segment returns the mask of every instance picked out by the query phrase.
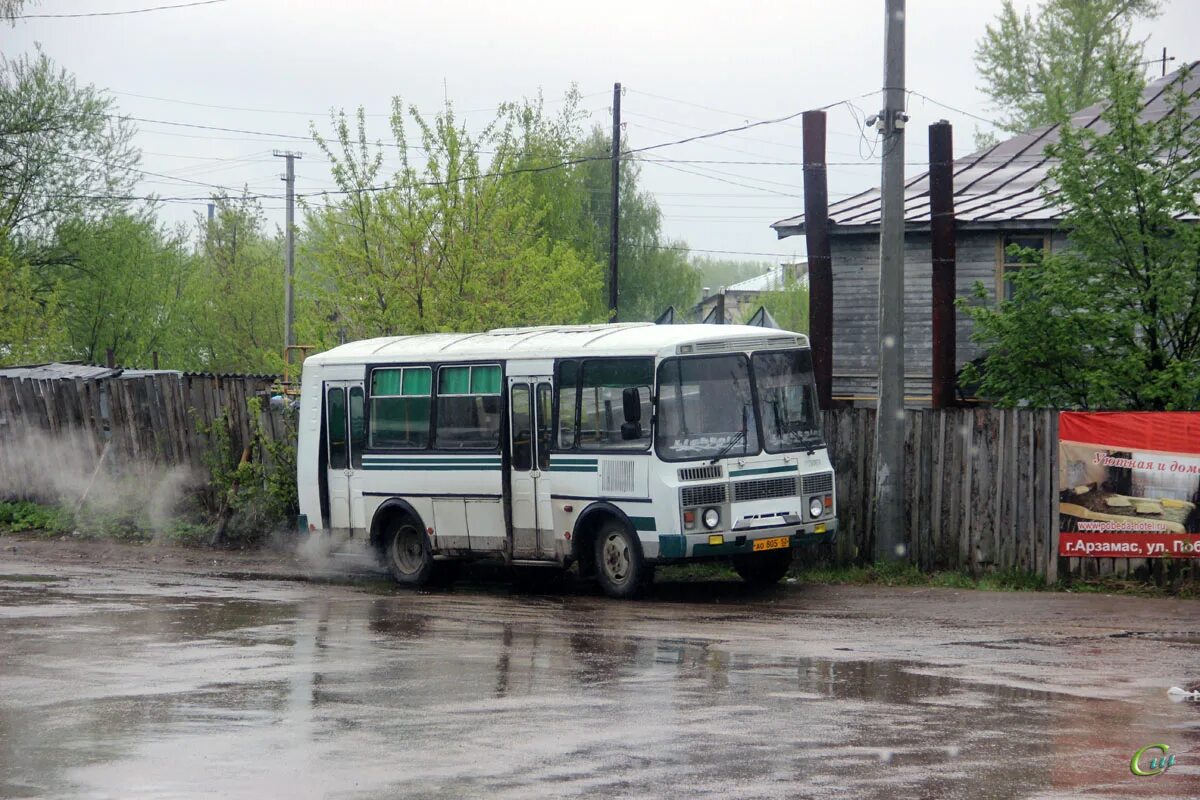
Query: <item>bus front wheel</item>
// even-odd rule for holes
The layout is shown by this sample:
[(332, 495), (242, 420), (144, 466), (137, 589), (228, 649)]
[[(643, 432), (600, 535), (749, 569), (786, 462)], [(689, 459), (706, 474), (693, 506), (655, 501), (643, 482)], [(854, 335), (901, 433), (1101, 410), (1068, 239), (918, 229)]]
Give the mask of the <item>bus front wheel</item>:
[(791, 564), (792, 554), (790, 550), (780, 550), (772, 552), (734, 556), (732, 560), (734, 569), (745, 582), (753, 586), (767, 586), (775, 584), (785, 576)]
[(402, 518), (393, 521), (385, 532), (384, 541), (384, 559), (390, 573), (395, 581), (401, 585), (420, 586), (430, 583), (435, 571), (435, 564), (424, 532), (409, 519)]
[(640, 546), (633, 532), (618, 520), (610, 520), (601, 527), (595, 541), (596, 574), (600, 584), (607, 595), (619, 599), (633, 598), (652, 576), (652, 572), (642, 557)]

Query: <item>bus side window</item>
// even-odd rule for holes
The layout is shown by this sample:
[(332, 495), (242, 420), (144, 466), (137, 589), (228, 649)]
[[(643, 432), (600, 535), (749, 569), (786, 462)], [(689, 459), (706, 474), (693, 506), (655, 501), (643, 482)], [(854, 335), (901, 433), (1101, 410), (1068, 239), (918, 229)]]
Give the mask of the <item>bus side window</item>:
[(364, 423), (364, 393), (361, 387), (355, 386), (350, 388), (349, 397), (350, 464), (352, 469), (358, 469), (362, 467), (362, 455), (366, 439), (366, 433)]
[(557, 415), (555, 426), (557, 433), (557, 448), (563, 450), (574, 448), (576, 439), (576, 427), (578, 362), (571, 360), (558, 363), (556, 382), (559, 388), (558, 394)]
[(368, 446), (372, 448), (424, 448), (428, 446), (429, 438), (432, 372), (429, 367), (375, 368), (371, 373), (370, 417), (368, 427)]
[(537, 388), (537, 457), (539, 470), (548, 470), (550, 465), (550, 447), (553, 436), (553, 431), (551, 421), (552, 401), (551, 386), (547, 383), (538, 383)]
[(346, 437), (346, 411), (345, 390), (340, 387), (332, 387), (327, 392), (327, 423), (329, 454), (328, 464), (330, 469), (343, 469), (347, 468)]
[(444, 366), (439, 369), (435, 447), (439, 448), (460, 449), (489, 449), (498, 447), (501, 422), (501, 366), (495, 365), (482, 365)]
[[(644, 358), (615, 358), (611, 359), (587, 359), (582, 368), (579, 443), (580, 448), (619, 449), (647, 449), (650, 445), (650, 421), (652, 409), (653, 360)], [(637, 388), (640, 396), (642, 424), (641, 437), (631, 440), (622, 439), (621, 429), (624, 419), (623, 391), (627, 388)]]
[(533, 456), (533, 431), (529, 384), (514, 384), (511, 388), (512, 454), (512, 468), (518, 471), (528, 471), (532, 468)]

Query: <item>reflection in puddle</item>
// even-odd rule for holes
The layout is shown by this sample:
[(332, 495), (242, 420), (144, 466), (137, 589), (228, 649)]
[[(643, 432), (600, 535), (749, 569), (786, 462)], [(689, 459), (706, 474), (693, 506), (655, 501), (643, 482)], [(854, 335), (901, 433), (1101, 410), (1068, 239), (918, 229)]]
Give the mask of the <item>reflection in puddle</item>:
[[(0, 796), (483, 796), (877, 797), (1054, 795), (1082, 785), (1151, 791), (1127, 782), (1129, 753), (1165, 736), (1180, 753), (1199, 749), (1200, 714), (1150, 697), (1142, 704), (1082, 698), (939, 674), (928, 663), (753, 655), (708, 639), (663, 635), (662, 622), (691, 612), (663, 605), (623, 606), (582, 598), (543, 603), (501, 596), (330, 595), (308, 588), (121, 586), (97, 593), (28, 583), (6, 592), (10, 615), (0, 619)], [(1188, 775), (1182, 770), (1153, 784), (1156, 796), (1183, 795)], [(756, 624), (759, 612), (725, 612), (726, 622)], [(773, 623), (763, 632), (785, 636), (788, 628)]]

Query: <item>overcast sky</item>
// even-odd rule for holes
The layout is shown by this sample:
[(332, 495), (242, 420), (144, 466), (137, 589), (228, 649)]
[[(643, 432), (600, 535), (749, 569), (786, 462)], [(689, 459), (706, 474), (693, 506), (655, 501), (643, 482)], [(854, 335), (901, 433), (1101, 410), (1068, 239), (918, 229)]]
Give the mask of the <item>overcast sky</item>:
[[(800, 0), (770, 3), (643, 0), (590, 4), (531, 0), (436, 2), (228, 0), (216, 4), (126, 16), (20, 20), (13, 29), (0, 29), (5, 57), (28, 51), (36, 44), (82, 80), (113, 91), (124, 113), (147, 119), (245, 129), (273, 134), (306, 135), (310, 118), (324, 124), (330, 106), (384, 115), (396, 94), (433, 114), (447, 95), (473, 130), (489, 120), (497, 103), (538, 93), (554, 101), (574, 82), (593, 121), (609, 127), (612, 84), (619, 80), (627, 90), (621, 103), (629, 141), (635, 148), (850, 99), (866, 115), (878, 110), (882, 76), (883, 0)], [(678, 164), (643, 166), (642, 184), (659, 198), (667, 232), (698, 251), (728, 251), (773, 261), (803, 252), (802, 236), (777, 241), (769, 223), (802, 210), (800, 165)], [(218, 132), (141, 122), (139, 136), (145, 170), (255, 192), (280, 193), (283, 162), (270, 156), (273, 148), (299, 149), (297, 192), (333, 186), (315, 144), (283, 138)], [(907, 88), (985, 118), (992, 114), (979, 90), (972, 59), (974, 43), (1001, 5), (1000, 0), (908, 0)], [(798, 120), (655, 152), (658, 157), (685, 160), (798, 162), (802, 150)], [(843, 104), (829, 111), (830, 198), (879, 184), (879, 165), (862, 139), (851, 109)], [(1166, 47), (1179, 63), (1199, 57), (1200, 1), (1172, 0), (1160, 18), (1138, 27), (1152, 54)], [(954, 123), (956, 154), (970, 153), (977, 120), (912, 95), (906, 159), (915, 173), (926, 156), (926, 125), (943, 117)], [(112, 11), (175, 3), (183, 0), (43, 0), (25, 10), (31, 14)], [(165, 196), (204, 194), (203, 187), (155, 178), (140, 189)], [(202, 204), (171, 204), (163, 212), (164, 219), (190, 220)], [(265, 200), (271, 220), (282, 222), (282, 202)], [(371, 133), (387, 136), (382, 116)]]

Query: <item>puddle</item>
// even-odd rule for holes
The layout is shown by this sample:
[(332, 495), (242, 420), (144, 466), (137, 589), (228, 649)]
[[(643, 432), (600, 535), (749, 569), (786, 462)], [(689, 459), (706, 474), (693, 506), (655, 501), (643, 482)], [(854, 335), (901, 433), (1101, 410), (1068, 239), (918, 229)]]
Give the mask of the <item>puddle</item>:
[[(675, 604), (617, 604), (589, 597), (561, 597), (545, 603), (493, 591), (381, 596), (347, 590), (209, 581), (187, 586), (116, 577), (110, 585), (41, 587), (21, 580), (6, 589), (34, 612), (52, 602), (54, 612), (33, 620), (0, 620), (0, 794), (67, 797), (484, 796), (501, 798), (646, 796), (739, 797), (1055, 796), (1090, 787), (1127, 794), (1131, 753), (1148, 742), (1169, 741), (1180, 755), (1200, 752), (1200, 725), (1193, 710), (1148, 690), (1131, 702), (1082, 697), (1006, 683), (980, 667), (968, 677), (946, 675), (917, 658), (867, 658), (879, 641), (855, 639), (838, 648), (840, 660), (787, 652), (800, 624), (850, 637), (843, 610), (761, 619), (760, 608), (742, 605), (721, 616)], [(1001, 658), (1018, 661), (1033, 649), (1015, 638), (970, 650), (980, 666)], [(1157, 779), (1153, 795), (1183, 797), (1195, 772)], [(717, 630), (754, 625), (753, 648), (717, 638)], [(883, 635), (903, 642), (922, 635), (919, 625), (896, 622)], [(1084, 665), (1104, 680), (1105, 661), (1098, 657)], [(1165, 637), (1144, 645), (1165, 651)]]

